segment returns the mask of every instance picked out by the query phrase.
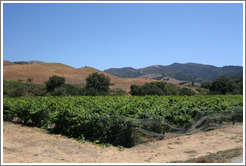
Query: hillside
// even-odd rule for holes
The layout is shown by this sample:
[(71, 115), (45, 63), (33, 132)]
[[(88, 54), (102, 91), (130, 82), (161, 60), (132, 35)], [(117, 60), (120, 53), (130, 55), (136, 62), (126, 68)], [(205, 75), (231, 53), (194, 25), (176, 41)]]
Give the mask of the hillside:
[(3, 65), (6, 65), (4, 66), (9, 65), (18, 65), (33, 64), (38, 64), (43, 63), (45, 62), (39, 61), (20, 61), (12, 62), (5, 60), (3, 60)]
[(34, 64), (45, 63), (41, 61), (17, 61), (12, 63), (17, 64), (21, 64), (19, 65), (28, 64)]
[(33, 78), (33, 82), (36, 83), (41, 84), (47, 81), (51, 76), (55, 75), (63, 77), (65, 77), (66, 81), (66, 83), (70, 84), (74, 84), (82, 86), (84, 86), (86, 82), (86, 77), (95, 72), (102, 73), (109, 77), (114, 85), (111, 86), (111, 88), (121, 88), (125, 90), (129, 90), (131, 85), (134, 84), (141, 85), (147, 82), (150, 82), (154, 80), (143, 78), (121, 78), (98, 70), (91, 67), (82, 67), (77, 69), (63, 64), (57, 63), (45, 63), (27, 64), (23, 63), (21, 64), (22, 65), (7, 61), (4, 61), (3, 70), (3, 78), (4, 80), (13, 81), (21, 80), (26, 81), (28, 77)]
[[(210, 65), (207, 65), (195, 63), (187, 63), (183, 64), (179, 63), (173, 63), (173, 64), (166, 66), (158, 65), (146, 67), (144, 68), (136, 69), (128, 67), (122, 68), (112, 68), (105, 70), (104, 71), (104, 72), (117, 76), (125, 78), (133, 78), (140, 77), (156, 79), (160, 80), (163, 78), (168, 76), (177, 80), (186, 81), (190, 81), (194, 80), (198, 82), (202, 80), (206, 80), (211, 81), (215, 80), (219, 75), (229, 75), (244, 71), (242, 66), (230, 66), (218, 67)], [(150, 73), (154, 77), (149, 77)]]
[(3, 60), (3, 64), (4, 66), (11, 65), (15, 65), (15, 63), (5, 60)]

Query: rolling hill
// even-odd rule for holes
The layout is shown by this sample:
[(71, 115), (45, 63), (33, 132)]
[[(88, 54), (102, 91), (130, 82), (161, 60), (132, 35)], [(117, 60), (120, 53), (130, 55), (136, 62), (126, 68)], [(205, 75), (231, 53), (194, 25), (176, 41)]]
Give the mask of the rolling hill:
[(48, 80), (51, 76), (55, 75), (63, 77), (65, 77), (66, 81), (66, 83), (70, 84), (74, 84), (78, 85), (83, 86), (86, 84), (86, 77), (95, 72), (102, 73), (109, 77), (111, 81), (114, 85), (111, 86), (111, 88), (120, 88), (125, 90), (129, 90), (132, 84), (143, 85), (144, 83), (153, 81), (154, 80), (143, 78), (121, 78), (101, 71), (91, 67), (87, 67), (75, 68), (59, 63), (32, 63), (34, 64), (26, 63), (16, 63), (8, 61), (3, 61), (3, 78), (4, 80), (13, 81), (21, 80), (26, 81), (28, 77), (33, 78), (34, 83), (42, 84)]
[[(168, 66), (156, 65), (138, 69), (130, 68), (132, 67), (118, 68), (112, 68), (105, 70), (104, 71), (104, 72), (117, 76), (125, 78), (134, 78), (138, 77), (145, 78), (149, 78), (161, 80), (162, 78), (169, 77), (173, 78), (177, 80), (186, 81), (191, 81), (193, 80), (198, 82), (206, 80), (211, 81), (215, 80), (218, 76), (223, 75), (229, 75), (244, 71), (242, 66), (230, 66), (218, 67), (210, 65), (207, 65), (195, 63), (183, 63), (185, 64), (178, 63), (174, 63)], [(152, 75), (152, 77), (149, 76)]]

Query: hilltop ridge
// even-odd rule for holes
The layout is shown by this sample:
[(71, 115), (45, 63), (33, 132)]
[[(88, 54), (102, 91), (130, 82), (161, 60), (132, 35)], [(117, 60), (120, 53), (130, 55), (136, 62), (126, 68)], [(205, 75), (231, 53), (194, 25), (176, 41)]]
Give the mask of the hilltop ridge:
[[(131, 68), (133, 67), (115, 68), (111, 68), (104, 70), (104, 72), (117, 76), (125, 78), (134, 78), (138, 77), (145, 78), (159, 79), (159, 80), (166, 77), (170, 77), (181, 81), (195, 81), (199, 82), (204, 81), (211, 81), (215, 80), (218, 76), (223, 75), (229, 75), (244, 71), (242, 66), (236, 66), (230, 65), (221, 67), (217, 67), (212, 65), (207, 65), (196, 63), (189, 62), (187, 63), (174, 63), (170, 65), (165, 66), (161, 65), (155, 65), (137, 69)], [(150, 75), (154, 75), (151, 78)]]
[(121, 78), (104, 72), (99, 70), (92, 67), (84, 67), (76, 68), (60, 63), (47, 63), (43, 62), (43, 63), (28, 64), (26, 63), (18, 64), (8, 61), (4, 61), (3, 66), (3, 78), (4, 80), (13, 81), (21, 80), (26, 81), (29, 77), (33, 79), (33, 83), (42, 84), (48, 80), (51, 76), (55, 75), (63, 77), (65, 77), (66, 81), (66, 83), (71, 84), (73, 84), (81, 86), (85, 86), (86, 82), (86, 78), (91, 74), (96, 72), (101, 73), (105, 75), (110, 78), (112, 84), (113, 83), (110, 88), (120, 88), (126, 90), (130, 90), (130, 86), (133, 84), (141, 85), (154, 80), (143, 78)]
[(33, 78), (34, 83), (42, 84), (48, 80), (51, 76), (55, 75), (65, 77), (66, 83), (79, 85), (80, 86), (85, 86), (86, 82), (86, 77), (95, 72), (102, 73), (111, 79), (112, 84), (111, 88), (120, 88), (126, 90), (130, 90), (130, 86), (133, 84), (140, 85), (156, 80), (160, 80), (171, 83), (178, 84), (182, 82), (189, 82), (193, 81), (198, 82), (207, 81), (205, 80), (211, 81), (215, 80), (218, 76), (223, 74), (228, 75), (236, 74), (243, 71), (243, 66), (228, 66), (218, 67), (210, 65), (205, 65), (191, 62), (182, 64), (180, 63), (174, 63), (170, 65), (165, 66), (161, 65), (154, 65), (138, 69), (130, 67), (118, 68), (112, 68), (102, 71), (88, 66), (77, 68), (72, 67), (61, 63), (47, 63), (39, 61), (26, 61), (12, 62), (4, 60), (3, 63), (3, 78), (9, 81), (26, 80), (30, 77)]

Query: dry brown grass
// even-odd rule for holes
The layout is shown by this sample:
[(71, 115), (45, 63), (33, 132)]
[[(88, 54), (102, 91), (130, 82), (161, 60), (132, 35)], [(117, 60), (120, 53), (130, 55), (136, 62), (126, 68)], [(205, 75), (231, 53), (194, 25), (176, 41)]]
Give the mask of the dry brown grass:
[(3, 64), (4, 66), (11, 65), (15, 65), (15, 63), (9, 61), (3, 60)]
[(86, 77), (95, 72), (102, 73), (109, 77), (114, 85), (111, 86), (111, 88), (121, 88), (129, 91), (130, 87), (132, 84), (141, 85), (145, 84), (146, 82), (150, 82), (154, 80), (142, 78), (122, 78), (115, 76), (109, 74), (90, 67), (85, 67), (79, 68), (77, 69), (63, 64), (57, 63), (40, 63), (42, 64), (38, 64), (16, 65), (4, 65), (3, 68), (3, 76), (4, 80), (15, 81), (19, 80), (20, 79), (24, 81), (26, 81), (29, 77), (33, 78), (33, 82), (35, 83), (42, 84), (48, 80), (51, 76), (55, 75), (63, 77), (65, 77), (66, 81), (66, 83), (70, 84), (74, 84), (82, 86), (84, 86), (86, 82)]

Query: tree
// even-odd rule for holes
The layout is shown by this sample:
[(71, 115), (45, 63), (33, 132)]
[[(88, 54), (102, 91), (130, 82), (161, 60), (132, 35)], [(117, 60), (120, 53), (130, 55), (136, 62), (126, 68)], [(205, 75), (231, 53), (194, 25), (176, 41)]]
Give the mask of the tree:
[(194, 87), (194, 81), (192, 81), (191, 84), (192, 87)]
[(154, 82), (146, 83), (143, 85), (131, 85), (131, 95), (141, 95), (139, 96), (148, 95), (180, 95), (180, 93), (182, 93), (181, 95), (194, 95), (195, 93), (191, 90), (187, 88), (186, 89), (182, 89), (176, 85), (169, 83), (168, 83), (161, 81), (157, 81), (159, 82)]
[(224, 75), (221, 75), (223, 76), (219, 76), (215, 81), (213, 81), (211, 86), (209, 90), (213, 93), (216, 94), (225, 94), (232, 93), (233, 89), (233, 83), (230, 79), (230, 78)]
[(211, 87), (212, 83), (209, 81), (205, 81), (201, 83), (201, 87), (207, 89), (209, 89)]
[(33, 78), (29, 77), (28, 77), (26, 81), (26, 82), (31, 83), (33, 80)]
[(65, 85), (65, 78), (63, 77), (61, 77), (54, 75), (51, 77), (49, 77), (49, 80), (44, 84), (46, 84), (46, 88), (48, 92), (53, 92), (55, 88), (62, 86), (64, 83)]
[(132, 94), (130, 95), (144, 95), (142, 94), (142, 90), (141, 86), (137, 85), (131, 85), (130, 89), (131, 89), (130, 93)]
[(86, 90), (91, 91), (96, 91), (100, 94), (106, 94), (108, 92), (110, 83), (110, 79), (103, 74), (100, 74), (96, 72), (97, 73), (90, 74), (86, 79)]
[(33, 79), (34, 78), (29, 77), (25, 80), (27, 81), (25, 82), (32, 83)]
[(189, 95), (187, 96), (195, 95), (195, 92), (188, 88), (184, 88), (180, 89), (180, 95)]
[(58, 86), (60, 87), (55, 88), (52, 94), (54, 96), (67, 96), (67, 93), (65, 88), (61, 86)]
[(109, 89), (109, 94), (112, 96), (124, 96), (128, 94), (125, 90), (118, 88), (114, 89)]
[(86, 95), (84, 86), (83, 88), (77, 85), (67, 84), (65, 84), (60, 87), (63, 88), (64, 88), (66, 92), (66, 95), (71, 96), (79, 96)]

